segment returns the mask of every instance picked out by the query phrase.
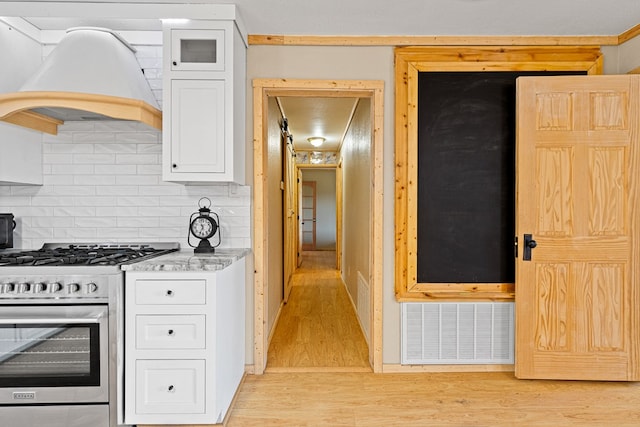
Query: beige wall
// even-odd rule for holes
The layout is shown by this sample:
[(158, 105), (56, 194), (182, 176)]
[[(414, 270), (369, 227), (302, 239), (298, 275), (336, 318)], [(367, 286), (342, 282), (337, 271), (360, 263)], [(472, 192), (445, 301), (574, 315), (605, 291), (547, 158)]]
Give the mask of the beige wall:
[[(383, 227), (384, 229), (383, 302), (384, 322), (383, 327), (383, 363), (400, 363), (400, 305), (395, 301), (393, 275), (394, 263), (393, 204), (394, 182), (393, 107), (394, 81), (394, 65), (393, 47), (338, 47), (316, 46), (251, 46), (248, 50), (247, 79), (250, 88), (255, 78), (324, 79), (361, 80), (383, 80), (385, 85), (384, 102), (383, 168), (384, 182), (383, 188), (384, 194)], [(252, 107), (248, 107), (248, 127), (247, 135), (253, 135), (253, 131), (250, 127), (253, 120)], [(248, 106), (253, 106), (253, 99), (248, 99)], [(246, 310), (253, 310), (252, 301)]]
[[(251, 45), (248, 50), (248, 86), (256, 78), (324, 79), (369, 80), (381, 80), (385, 81), (384, 106), (383, 165), (384, 184), (383, 235), (384, 255), (383, 282), (383, 363), (388, 364), (400, 363), (400, 305), (395, 301), (393, 276), (394, 270), (394, 87), (394, 62), (393, 47), (389, 46), (354, 47), (350, 46), (259, 46)], [(622, 73), (640, 65), (640, 37), (619, 47), (602, 47), (605, 56), (604, 69), (606, 74)], [(248, 135), (254, 135), (251, 126), (253, 116), (249, 107), (247, 121)], [(248, 99), (248, 107), (253, 105), (253, 99)], [(250, 305), (246, 308), (251, 312), (254, 306)]]
[(372, 123), (371, 116), (371, 100), (367, 98), (359, 101), (352, 121), (344, 139), (341, 153), (343, 173), (343, 201), (342, 276), (353, 301), (358, 306), (358, 294), (357, 285), (359, 272), (368, 283), (370, 282), (371, 230), (371, 203), (372, 199), (371, 170), (372, 137), (371, 130)]
[(623, 44), (618, 47), (618, 67), (617, 72), (621, 74), (626, 73), (640, 66), (640, 37), (636, 37)]

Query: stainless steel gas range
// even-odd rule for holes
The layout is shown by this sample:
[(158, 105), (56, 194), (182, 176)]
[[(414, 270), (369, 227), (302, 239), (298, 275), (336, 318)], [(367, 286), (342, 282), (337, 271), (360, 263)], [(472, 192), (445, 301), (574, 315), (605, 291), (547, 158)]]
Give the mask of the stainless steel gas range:
[(123, 354), (117, 343), (123, 343), (123, 274), (119, 266), (157, 256), (179, 249), (178, 243), (137, 244), (45, 244), (41, 249), (33, 251), (0, 250), (0, 420), (11, 420), (12, 425), (26, 427), (46, 425), (50, 427), (112, 427), (118, 425), (117, 400), (122, 394), (117, 389), (121, 384)]

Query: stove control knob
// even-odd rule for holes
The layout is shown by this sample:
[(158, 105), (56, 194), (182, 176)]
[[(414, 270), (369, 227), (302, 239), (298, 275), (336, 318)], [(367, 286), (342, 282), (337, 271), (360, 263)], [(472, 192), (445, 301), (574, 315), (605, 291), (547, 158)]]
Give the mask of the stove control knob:
[(54, 293), (58, 292), (62, 289), (62, 285), (58, 282), (52, 282), (54, 283), (50, 283), (48, 288), (49, 292)]
[(77, 283), (71, 283), (67, 285), (68, 293), (72, 294), (73, 293), (77, 293), (80, 289), (80, 285)]
[(85, 286), (85, 290), (87, 294), (91, 293), (95, 293), (97, 291), (98, 287), (95, 283), (91, 282), (92, 283), (87, 283)]
[(17, 293), (29, 293), (31, 290), (31, 285), (28, 283), (24, 282), (19, 284), (17, 289)]
[(45, 292), (47, 288), (47, 284), (45, 283), (39, 282), (41, 283), (35, 283), (33, 286), (33, 292), (36, 293), (40, 293)]
[(15, 290), (15, 285), (12, 283), (6, 282), (8, 283), (4, 283), (0, 284), (0, 293), (6, 294), (7, 293), (13, 293)]

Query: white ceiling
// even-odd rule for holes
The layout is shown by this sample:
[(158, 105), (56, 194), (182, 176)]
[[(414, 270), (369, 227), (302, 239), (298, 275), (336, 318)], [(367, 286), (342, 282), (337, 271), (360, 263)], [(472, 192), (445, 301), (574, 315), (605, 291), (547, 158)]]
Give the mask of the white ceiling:
[[(96, 3), (228, 3), (237, 4), (249, 34), (326, 35), (565, 35), (618, 35), (640, 23), (640, 1), (636, 0), (394, 0), (167, 0), (92, 0)], [(83, 0), (64, 0), (59, 3), (75, 3)], [(7, 1), (0, 0), (0, 16), (2, 16), (2, 4)], [(37, 0), (51, 2), (56, 0)], [(33, 0), (21, 0), (25, 3)], [(52, 22), (45, 25), (56, 25)]]
[[(283, 113), (288, 120), (289, 130), (293, 137), (294, 147), (298, 150), (310, 150), (337, 151), (348, 125), (357, 100), (356, 98), (316, 97), (279, 97), (278, 99)], [(306, 139), (314, 136), (327, 138), (322, 146), (317, 148), (313, 147)]]

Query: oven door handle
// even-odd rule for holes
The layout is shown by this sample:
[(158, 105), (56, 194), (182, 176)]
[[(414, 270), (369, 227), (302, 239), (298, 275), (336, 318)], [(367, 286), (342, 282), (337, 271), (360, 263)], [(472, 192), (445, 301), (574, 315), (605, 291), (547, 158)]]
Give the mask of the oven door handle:
[(53, 318), (39, 319), (31, 317), (29, 318), (0, 318), (0, 325), (15, 324), (94, 324), (100, 322), (100, 317), (86, 318)]

